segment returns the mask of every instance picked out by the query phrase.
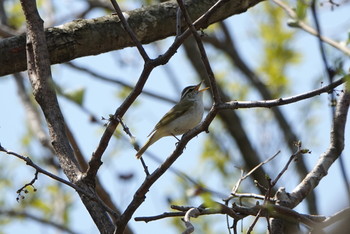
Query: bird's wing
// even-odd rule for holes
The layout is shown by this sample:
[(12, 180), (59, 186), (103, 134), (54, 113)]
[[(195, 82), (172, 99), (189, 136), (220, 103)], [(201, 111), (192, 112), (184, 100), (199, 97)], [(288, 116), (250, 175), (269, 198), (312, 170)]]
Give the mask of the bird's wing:
[[(192, 105), (193, 105), (193, 101), (182, 100), (182, 101), (177, 104), (170, 110), (166, 113), (156, 125), (154, 129), (152, 131), (148, 136), (149, 136), (158, 129), (163, 126), (171, 122), (172, 120), (177, 118), (182, 115), (189, 110)], [(174, 117), (171, 116), (174, 115)]]

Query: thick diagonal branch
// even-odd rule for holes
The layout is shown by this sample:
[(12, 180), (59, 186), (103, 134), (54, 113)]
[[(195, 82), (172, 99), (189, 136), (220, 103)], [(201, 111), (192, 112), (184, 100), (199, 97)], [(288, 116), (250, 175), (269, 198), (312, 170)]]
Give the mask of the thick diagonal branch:
[(344, 136), (347, 116), (350, 103), (350, 91), (345, 91), (339, 100), (336, 110), (332, 128), (330, 136), (330, 145), (327, 151), (322, 154), (318, 162), (313, 169), (297, 187), (293, 191), (290, 195), (291, 200), (290, 207), (294, 207), (298, 205), (319, 183), (327, 174), (330, 167), (338, 158), (341, 154), (344, 148)]
[[(84, 203), (92, 218), (95, 222), (101, 233), (111, 233), (113, 226), (104, 206), (100, 202), (93, 188), (88, 184), (81, 183), (81, 173), (65, 132), (65, 124), (63, 116), (59, 107), (51, 75), (49, 55), (43, 25), (43, 21), (40, 17), (36, 7), (36, 0), (20, 0), (26, 20), (27, 28), (27, 37), (26, 48), (28, 69), (28, 73), (33, 90), (34, 97), (39, 104), (45, 116), (50, 135), (51, 143), (58, 158), (61, 166), (64, 172), (70, 181), (84, 191), (84, 193), (79, 193)], [(85, 196), (85, 193), (91, 194), (95, 199)]]

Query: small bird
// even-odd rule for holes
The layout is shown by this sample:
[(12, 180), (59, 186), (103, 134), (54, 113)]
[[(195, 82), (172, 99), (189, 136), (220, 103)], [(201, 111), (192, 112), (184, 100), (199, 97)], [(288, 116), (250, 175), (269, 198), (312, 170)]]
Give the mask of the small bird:
[(137, 159), (141, 158), (142, 154), (146, 151), (148, 147), (157, 141), (161, 138), (167, 136), (172, 136), (181, 135), (185, 133), (193, 128), (201, 121), (203, 114), (204, 110), (203, 99), (203, 91), (209, 89), (209, 87), (199, 90), (202, 83), (201, 81), (198, 85), (189, 86), (183, 89), (180, 100), (171, 110), (166, 113), (156, 125), (155, 127), (148, 136), (149, 138), (143, 147), (137, 152), (136, 157)]

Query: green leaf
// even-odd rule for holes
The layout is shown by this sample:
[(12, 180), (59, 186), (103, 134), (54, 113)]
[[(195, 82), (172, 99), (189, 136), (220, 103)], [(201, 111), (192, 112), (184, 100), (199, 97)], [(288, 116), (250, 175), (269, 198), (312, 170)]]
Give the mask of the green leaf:
[(83, 103), (85, 92), (85, 88), (78, 88), (78, 89), (67, 92), (66, 92), (62, 95), (64, 96), (70, 100), (81, 106)]
[(308, 5), (304, 2), (306, 1), (299, 1), (301, 0), (297, 1), (296, 12), (296, 14), (299, 20), (304, 20), (306, 18)]
[(266, 81), (264, 81), (270, 88), (273, 97), (277, 97), (288, 90), (288, 86), (290, 80), (287, 76), (286, 72), (289, 67), (299, 62), (301, 57), (299, 53), (292, 46), (295, 36), (295, 31), (287, 28), (285, 24), (286, 20), (285, 15), (282, 9), (276, 6), (269, 4), (265, 4), (265, 10), (267, 14), (261, 19), (259, 24), (260, 38), (263, 44), (263, 51), (260, 64), (257, 70), (261, 73), (260, 76)]

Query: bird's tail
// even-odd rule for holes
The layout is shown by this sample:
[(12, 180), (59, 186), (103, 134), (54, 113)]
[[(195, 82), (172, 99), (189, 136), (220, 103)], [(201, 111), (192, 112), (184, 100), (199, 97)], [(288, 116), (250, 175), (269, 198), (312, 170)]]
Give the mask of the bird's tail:
[(147, 150), (149, 146), (150, 146), (160, 138), (162, 137), (160, 135), (157, 131), (153, 133), (153, 134), (148, 140), (145, 144), (145, 145), (141, 147), (141, 149), (137, 152), (136, 157), (138, 159), (140, 159), (145, 151)]

